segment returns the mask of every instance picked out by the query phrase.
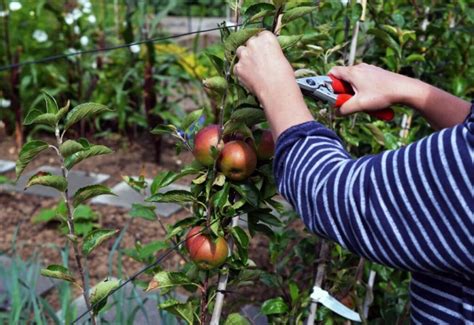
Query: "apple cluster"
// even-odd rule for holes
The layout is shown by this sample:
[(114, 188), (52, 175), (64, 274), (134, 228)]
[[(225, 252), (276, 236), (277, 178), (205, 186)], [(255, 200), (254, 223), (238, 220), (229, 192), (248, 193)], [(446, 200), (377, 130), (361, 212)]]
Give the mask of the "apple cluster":
[(267, 130), (258, 129), (253, 132), (254, 139), (244, 137), (240, 135), (225, 136), (221, 138), (220, 134), (221, 130), (219, 125), (212, 124), (205, 127), (198, 132), (195, 137), (193, 153), (197, 161), (206, 166), (213, 166), (215, 158), (212, 152), (212, 147), (216, 148), (218, 152), (217, 163), (217, 168), (229, 179), (235, 181), (241, 181), (246, 179), (252, 175), (256, 168), (258, 160), (265, 161), (270, 159), (274, 153), (274, 142), (271, 132)]

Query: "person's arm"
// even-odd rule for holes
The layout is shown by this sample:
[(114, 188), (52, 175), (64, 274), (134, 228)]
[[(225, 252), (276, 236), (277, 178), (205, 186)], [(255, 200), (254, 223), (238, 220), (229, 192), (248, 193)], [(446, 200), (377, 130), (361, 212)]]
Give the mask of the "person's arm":
[(388, 107), (394, 104), (403, 104), (418, 110), (428, 121), (434, 128), (439, 129), (450, 127), (463, 122), (468, 114), (471, 104), (464, 100), (435, 87), (416, 79), (411, 78), (385, 70), (375, 66), (366, 64), (361, 64), (351, 67), (334, 67), (329, 73), (352, 84), (356, 94), (340, 108), (340, 113), (344, 115), (361, 111), (376, 110)]
[(474, 121), (471, 115), (469, 122), (437, 134), (402, 149), (355, 160), (350, 157), (337, 135), (314, 120), (304, 102), (292, 74), (291, 68), (282, 53), (274, 36), (268, 33), (264, 33), (248, 41), (248, 46), (239, 48), (238, 53), (240, 60), (234, 71), (243, 85), (257, 95), (263, 106), (275, 137), (278, 137), (274, 166), (274, 170), (279, 191), (294, 207), (312, 231), (335, 241), (355, 252), (377, 262), (401, 268), (420, 271), (434, 270), (466, 274), (474, 270), (469, 254), (474, 248), (472, 242), (472, 214), (474, 201), (472, 197), (474, 142)]

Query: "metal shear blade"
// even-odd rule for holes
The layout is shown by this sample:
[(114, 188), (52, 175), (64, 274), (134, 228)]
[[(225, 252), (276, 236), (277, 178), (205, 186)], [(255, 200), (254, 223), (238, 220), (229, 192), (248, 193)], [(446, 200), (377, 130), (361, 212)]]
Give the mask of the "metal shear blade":
[(298, 84), (304, 95), (327, 102), (333, 105), (336, 101), (337, 97), (334, 93), (332, 86), (331, 87), (332, 82), (331, 78), (327, 76), (316, 76), (314, 77), (300, 78), (296, 80)]

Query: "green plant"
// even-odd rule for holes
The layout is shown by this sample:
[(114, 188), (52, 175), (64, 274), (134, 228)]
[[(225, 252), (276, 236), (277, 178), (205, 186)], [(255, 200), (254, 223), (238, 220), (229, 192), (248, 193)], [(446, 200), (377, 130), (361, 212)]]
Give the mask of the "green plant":
[[(81, 240), (76, 229), (77, 224), (75, 218), (82, 209), (81, 204), (94, 197), (101, 195), (109, 195), (113, 194), (110, 189), (102, 185), (91, 185), (81, 188), (74, 193), (70, 195), (68, 188), (68, 173), (75, 165), (88, 158), (111, 153), (112, 150), (102, 145), (95, 145), (82, 138), (75, 140), (65, 138), (66, 133), (70, 127), (84, 119), (109, 110), (106, 106), (92, 103), (87, 103), (79, 105), (70, 110), (69, 101), (64, 107), (59, 108), (54, 98), (45, 93), (46, 106), (44, 110), (33, 109), (25, 119), (25, 124), (42, 124), (54, 130), (56, 141), (54, 145), (41, 140), (31, 140), (22, 147), (16, 165), (16, 174), (18, 179), (32, 160), (44, 150), (53, 149), (57, 154), (62, 173), (60, 176), (41, 171), (30, 177), (27, 183), (26, 188), (36, 185), (42, 185), (56, 189), (61, 193), (64, 204), (62, 205), (63, 209), (57, 209), (53, 211), (67, 226), (67, 238), (73, 247), (74, 257), (79, 274), (79, 279), (66, 267), (62, 265), (51, 265), (41, 271), (41, 275), (70, 282), (82, 289), (87, 308), (89, 308), (118, 285), (118, 281), (105, 281), (97, 285), (89, 297), (89, 285), (86, 278), (87, 270), (87, 256), (102, 243), (116, 234), (118, 230), (108, 229), (97, 229), (89, 231)], [(91, 314), (92, 321), (95, 325), (95, 317), (106, 302), (95, 306)]]

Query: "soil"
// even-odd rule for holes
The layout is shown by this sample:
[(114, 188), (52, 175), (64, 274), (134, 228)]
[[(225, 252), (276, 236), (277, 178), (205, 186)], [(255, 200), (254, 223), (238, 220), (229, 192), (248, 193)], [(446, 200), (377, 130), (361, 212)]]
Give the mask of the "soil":
[[(66, 243), (66, 238), (58, 232), (57, 224), (33, 223), (30, 219), (44, 208), (49, 208), (57, 204), (57, 199), (47, 198), (19, 193), (0, 191), (0, 218), (1, 222), (0, 253), (19, 254), (24, 260), (39, 253), (41, 265), (62, 264), (60, 250)], [(179, 167), (192, 161), (192, 156), (188, 151), (177, 156), (173, 142), (169, 139), (164, 139), (160, 165), (153, 161), (153, 147), (148, 138), (138, 139), (132, 144), (126, 140), (110, 139), (91, 139), (90, 142), (105, 144), (114, 150), (113, 154), (91, 158), (77, 165), (77, 170), (108, 174), (112, 176), (104, 184), (112, 186), (120, 182), (125, 175), (134, 176), (142, 174), (151, 179), (159, 172), (165, 170), (179, 170)], [(133, 247), (137, 241), (145, 244), (151, 241), (164, 239), (164, 231), (158, 223), (135, 218), (122, 240), (121, 247)], [(229, 294), (225, 305), (236, 311), (237, 306), (255, 301), (260, 302), (276, 294), (262, 284), (253, 286), (233, 289), (234, 294)], [(92, 253), (88, 259), (88, 266), (91, 271), (91, 284), (93, 285), (108, 276), (108, 254), (114, 240), (110, 240)], [(121, 228), (129, 219), (127, 209), (112, 206), (94, 205), (93, 209), (100, 214), (99, 222), (101, 228)], [(259, 267), (269, 268), (268, 251), (268, 240), (262, 236), (256, 236), (251, 240), (250, 258), (256, 262)], [(53, 150), (41, 153), (26, 169), (31, 170), (43, 165), (57, 166), (57, 158)], [(16, 160), (17, 156), (13, 138), (0, 139), (0, 158), (10, 160)], [(130, 275), (141, 269), (143, 265), (124, 255), (121, 260), (125, 274)], [(179, 255), (173, 254), (163, 262), (166, 269), (176, 269), (183, 261)], [(188, 215), (187, 210), (181, 210), (169, 218), (163, 219), (164, 224), (172, 224)], [(59, 307), (58, 296), (54, 290), (54, 294), (49, 294), (47, 298), (54, 307)], [(189, 184), (190, 179), (182, 178), (181, 183)], [(71, 262), (70, 269), (76, 272), (75, 263)], [(14, 171), (6, 175), (14, 179)], [(54, 143), (53, 138), (42, 139)], [(13, 253), (13, 241), (16, 246)]]

